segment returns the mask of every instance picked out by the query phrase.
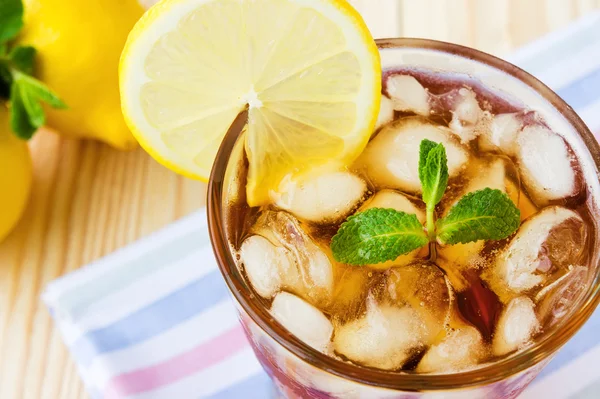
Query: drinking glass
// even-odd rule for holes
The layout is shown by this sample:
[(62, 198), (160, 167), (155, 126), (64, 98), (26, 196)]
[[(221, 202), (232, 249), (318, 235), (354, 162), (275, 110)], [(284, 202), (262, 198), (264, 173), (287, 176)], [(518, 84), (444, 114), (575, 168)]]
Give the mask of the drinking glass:
[[(239, 204), (245, 200), (244, 174), (247, 163), (244, 157), (242, 140), (238, 140), (246, 119), (246, 112), (240, 114), (225, 137), (214, 164), (208, 188), (208, 217), (211, 240), (220, 269), (232, 295), (247, 336), (257, 357), (265, 370), (271, 377), (280, 396), (284, 398), (449, 398), (472, 399), (515, 398), (535, 377), (557, 352), (580, 328), (591, 315), (600, 300), (599, 247), (598, 231), (591, 239), (592, 253), (590, 263), (591, 272), (586, 286), (579, 298), (571, 304), (569, 313), (541, 336), (528, 348), (470, 371), (448, 374), (426, 374), (390, 372), (361, 366), (342, 361), (313, 349), (291, 334), (270, 316), (269, 312), (254, 293), (236, 264), (235, 250), (240, 246), (245, 220), (239, 214)], [(553, 131), (557, 132), (567, 141), (578, 156), (585, 178), (588, 191), (588, 204), (596, 218), (600, 213), (600, 183), (599, 179), (600, 147), (584, 123), (566, 103), (540, 81), (512, 64), (482, 52), (462, 46), (430, 40), (402, 38), (378, 40), (383, 70), (404, 66), (431, 69), (448, 73), (466, 74), (482, 83), (486, 87), (520, 101), (528, 108), (538, 110)]]

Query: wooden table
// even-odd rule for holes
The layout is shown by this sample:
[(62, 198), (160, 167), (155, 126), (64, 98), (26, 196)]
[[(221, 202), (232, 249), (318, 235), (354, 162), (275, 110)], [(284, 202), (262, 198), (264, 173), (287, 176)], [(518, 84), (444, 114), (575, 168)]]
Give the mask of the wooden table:
[[(205, 184), (180, 177), (160, 166), (140, 149), (128, 153), (116, 151), (98, 142), (66, 140), (49, 131), (41, 131), (30, 144), (35, 164), (34, 188), (28, 208), (18, 227), (0, 246), (0, 399), (67, 399), (87, 397), (77, 372), (44, 305), (40, 301), (40, 292), (49, 281), (132, 242), (201, 207), (205, 202)], [(500, 56), (599, 7), (599, 0), (351, 0), (363, 13), (375, 37), (411, 36), (438, 39), (474, 47)]]

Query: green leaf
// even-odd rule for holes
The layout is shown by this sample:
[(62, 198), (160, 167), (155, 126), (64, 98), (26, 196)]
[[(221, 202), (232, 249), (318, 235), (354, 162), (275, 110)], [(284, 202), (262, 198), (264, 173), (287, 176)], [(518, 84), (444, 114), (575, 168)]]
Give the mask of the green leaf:
[(13, 70), (13, 81), (10, 91), (11, 113), (11, 127), (17, 136), (24, 139), (31, 138), (35, 131), (45, 123), (45, 115), (42, 107), (41, 102), (45, 102), (56, 108), (65, 108), (65, 105), (53, 92), (40, 82), (35, 79), (30, 77), (19, 71)]
[(482, 240), (498, 240), (506, 238), (515, 232), (520, 224), (520, 212), (506, 193), (496, 189), (485, 188), (468, 194), (461, 198), (446, 217), (437, 221), (437, 235), (441, 242), (447, 244), (467, 243)]
[(441, 199), (446, 189), (449, 176), (445, 148), (441, 143), (437, 144), (428, 140), (423, 140), (420, 146), (419, 169), (419, 177), (421, 182), (423, 194), (422, 195), (423, 200), (427, 205), (427, 209), (433, 209)]
[(350, 217), (343, 223), (331, 242), (331, 247), (335, 261), (356, 265), (374, 264), (396, 259), (400, 255), (408, 253), (427, 244), (428, 240), (421, 224), (415, 215), (397, 211), (393, 209), (372, 208)]
[(17, 80), (17, 85), (16, 86), (20, 92), (19, 94), (22, 102), (28, 114), (30, 123), (37, 128), (41, 127), (45, 122), (45, 117), (43, 109), (38, 99), (33, 94), (29, 92), (26, 84), (23, 84), (23, 80)]
[(16, 46), (10, 51), (9, 57), (13, 64), (15, 66), (21, 71), (29, 75), (33, 73), (34, 62), (36, 53), (36, 48), (29, 46)]
[(0, 43), (10, 40), (16, 37), (23, 25), (23, 5), (21, 0), (0, 0)]
[(420, 142), (419, 157), (418, 172), (421, 183), (425, 178), (424, 175), (427, 158), (430, 151), (439, 144), (428, 139), (424, 139)]
[(30, 122), (30, 117), (21, 97), (21, 89), (18, 87), (19, 83), (14, 81), (11, 88), (11, 94), (10, 98), (11, 106), (10, 125), (12, 130), (19, 138), (26, 139), (30, 139), (38, 128)]
[(67, 108), (67, 105), (51, 90), (45, 85), (41, 82), (36, 79), (21, 73), (17, 73), (15, 78), (20, 84), (25, 86), (28, 94), (33, 97), (46, 103), (54, 108), (61, 109)]

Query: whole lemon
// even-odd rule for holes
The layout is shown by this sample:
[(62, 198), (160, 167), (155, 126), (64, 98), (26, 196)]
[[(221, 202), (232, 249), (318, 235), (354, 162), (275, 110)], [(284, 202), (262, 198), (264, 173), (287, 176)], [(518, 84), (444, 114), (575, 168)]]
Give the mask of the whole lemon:
[(144, 11), (136, 0), (96, 0), (92, 1), (70, 0), (24, 0), (25, 12), (25, 25), (19, 37), (19, 43), (35, 47), (38, 51), (35, 75), (55, 92), (68, 105), (68, 110), (58, 110), (46, 107), (47, 124), (62, 134), (73, 137), (95, 138), (121, 149), (130, 149), (138, 144), (126, 126), (121, 113), (118, 80), (118, 67), (120, 54), (129, 32)]
[(9, 114), (8, 110), (4, 105), (0, 103), (0, 191), (3, 195), (0, 195), (0, 240), (1, 242), (17, 223), (27, 204), (32, 183), (32, 164), (27, 144), (26, 142), (17, 138), (11, 131), (9, 125)]

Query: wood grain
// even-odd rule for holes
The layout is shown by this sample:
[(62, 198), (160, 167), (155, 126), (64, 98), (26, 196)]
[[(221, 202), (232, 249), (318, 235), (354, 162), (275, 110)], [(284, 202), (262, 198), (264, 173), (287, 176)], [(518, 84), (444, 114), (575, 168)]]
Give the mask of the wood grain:
[[(160, 166), (140, 149), (130, 152), (119, 152), (99, 143), (64, 139), (45, 129), (30, 143), (35, 165), (34, 188), (28, 208), (18, 227), (0, 246), (0, 399), (61, 399), (88, 398), (75, 368), (40, 298), (40, 292), (49, 281), (132, 242), (201, 207), (205, 201), (205, 185), (176, 175)], [(600, 0), (498, 0), (490, 1), (468, 0), (350, 0), (362, 13), (375, 37), (411, 36), (438, 39), (474, 47), (500, 56), (521, 45), (562, 26), (592, 10), (600, 8)]]

